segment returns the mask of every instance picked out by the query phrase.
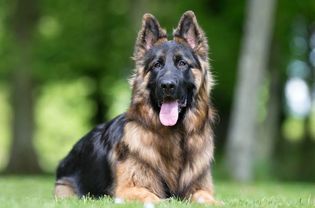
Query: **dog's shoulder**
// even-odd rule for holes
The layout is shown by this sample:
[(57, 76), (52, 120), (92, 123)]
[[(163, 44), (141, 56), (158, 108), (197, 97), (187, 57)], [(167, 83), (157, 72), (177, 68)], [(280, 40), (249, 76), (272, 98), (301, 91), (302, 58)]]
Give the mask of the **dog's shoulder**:
[[(105, 123), (99, 124), (84, 136), (75, 144), (70, 152), (61, 162), (59, 166), (58, 170), (63, 170), (63, 167), (67, 166), (69, 163), (73, 166), (79, 166), (83, 163), (87, 162), (88, 163), (92, 161), (96, 158), (106, 157), (111, 150), (113, 146), (120, 142), (123, 136), (124, 132), (124, 128), (126, 121), (125, 114), (121, 114), (115, 118)], [(57, 171), (58, 174), (61, 171)]]

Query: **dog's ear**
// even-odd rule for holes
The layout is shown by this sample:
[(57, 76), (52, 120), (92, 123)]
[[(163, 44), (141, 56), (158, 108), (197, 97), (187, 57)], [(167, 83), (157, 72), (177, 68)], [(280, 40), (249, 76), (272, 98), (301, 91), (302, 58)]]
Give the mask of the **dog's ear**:
[(160, 27), (159, 23), (153, 15), (146, 13), (148, 14), (144, 14), (142, 22), (142, 27), (138, 34), (138, 36), (136, 42), (134, 54), (134, 57), (137, 61), (137, 59), (142, 57), (146, 51), (148, 51), (153, 45), (159, 41), (162, 41), (167, 39), (167, 35), (165, 30)]
[(177, 27), (174, 31), (173, 33), (174, 37), (174, 39), (180, 42), (183, 41), (187, 43), (190, 47), (202, 57), (206, 58), (208, 54), (208, 46), (207, 39), (203, 31), (198, 24), (195, 14), (191, 11), (186, 11), (182, 16)]

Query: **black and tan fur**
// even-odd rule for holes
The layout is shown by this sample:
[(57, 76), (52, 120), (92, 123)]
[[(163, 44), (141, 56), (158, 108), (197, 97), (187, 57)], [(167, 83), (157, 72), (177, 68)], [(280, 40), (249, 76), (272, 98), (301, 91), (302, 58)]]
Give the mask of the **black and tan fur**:
[[(204, 33), (199, 26), (193, 12), (189, 11), (183, 14), (173, 34), (173, 40), (168, 40), (166, 33), (152, 15), (146, 13), (143, 18), (143, 23), (136, 42), (134, 54), (136, 69), (130, 81), (132, 89), (132, 98), (130, 106), (126, 113), (121, 115), (109, 122), (98, 126), (78, 142), (58, 167), (55, 195), (60, 198), (76, 195), (80, 197), (86, 195), (98, 197), (108, 195), (127, 200), (137, 200), (143, 202), (158, 202), (163, 199), (173, 196), (194, 201), (198, 201), (212, 204), (216, 203), (213, 196), (213, 187), (210, 169), (210, 163), (213, 158), (213, 134), (211, 125), (214, 112), (209, 99), (212, 83), (212, 78), (208, 61), (208, 44)], [(166, 60), (169, 55), (185, 59), (186, 63), (181, 63), (180, 67), (186, 67), (176, 72), (177, 60), (158, 65), (163, 70), (168, 70), (167, 67), (173, 67), (174, 76), (182, 82), (176, 86), (186, 101), (180, 112), (178, 122), (173, 126), (163, 126), (159, 119), (159, 100), (155, 92), (159, 83), (159, 71), (150, 65), (154, 58), (161, 57)]]

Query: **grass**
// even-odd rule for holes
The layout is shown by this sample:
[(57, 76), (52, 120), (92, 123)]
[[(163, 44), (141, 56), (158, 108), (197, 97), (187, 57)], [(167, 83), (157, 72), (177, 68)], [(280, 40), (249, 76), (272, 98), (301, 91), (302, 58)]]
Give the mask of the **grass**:
[[(216, 182), (216, 197), (220, 200), (224, 201), (225, 205), (221, 207), (232, 207), (234, 208), (249, 207), (315, 207), (315, 184), (291, 183), (259, 183), (243, 185), (235, 183), (225, 182)], [(125, 207), (130, 208), (143, 207), (143, 205), (138, 203), (122, 204), (114, 204), (112, 199), (106, 198), (100, 200), (84, 199), (80, 200), (76, 199), (56, 201), (52, 196), (54, 180), (52, 177), (23, 177), (1, 176), (0, 181), (0, 208), (34, 208), (38, 207), (43, 208), (62, 207), (73, 208), (90, 207), (94, 208), (107, 207)], [(204, 205), (182, 202), (172, 199), (155, 206), (156, 208), (181, 207), (191, 208), (208, 207)]]

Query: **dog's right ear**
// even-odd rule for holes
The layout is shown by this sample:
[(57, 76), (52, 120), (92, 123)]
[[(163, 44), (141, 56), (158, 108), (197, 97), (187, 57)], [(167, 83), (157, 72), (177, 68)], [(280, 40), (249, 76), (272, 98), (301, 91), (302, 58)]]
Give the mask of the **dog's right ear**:
[(134, 53), (134, 59), (137, 60), (141, 58), (142, 58), (146, 51), (153, 47), (152, 46), (158, 42), (165, 41), (167, 40), (167, 35), (165, 30), (160, 27), (159, 23), (153, 15), (146, 13), (148, 14), (144, 14), (142, 22), (142, 27), (138, 34), (138, 36), (136, 42)]
[(183, 40), (185, 42), (199, 55), (206, 60), (208, 56), (208, 46), (207, 39), (203, 31), (200, 27), (198, 23), (195, 15), (194, 12), (190, 11), (186, 11), (182, 16), (179, 22), (178, 26), (174, 31), (173, 36), (174, 34), (174, 39), (180, 42)]

